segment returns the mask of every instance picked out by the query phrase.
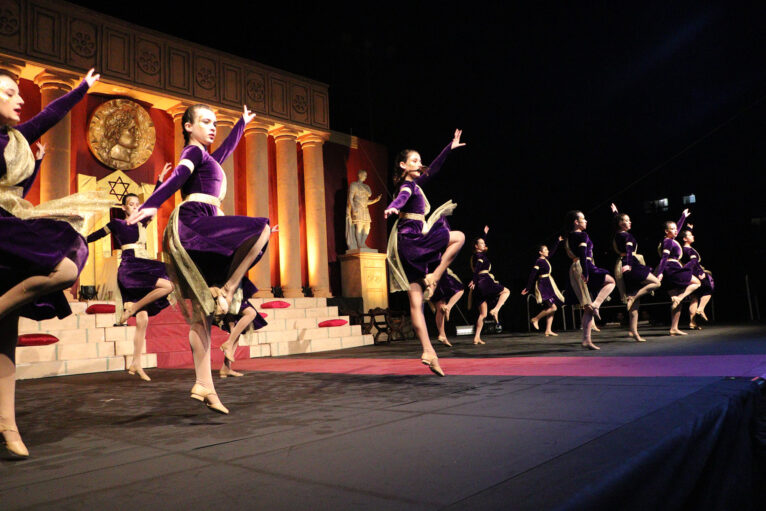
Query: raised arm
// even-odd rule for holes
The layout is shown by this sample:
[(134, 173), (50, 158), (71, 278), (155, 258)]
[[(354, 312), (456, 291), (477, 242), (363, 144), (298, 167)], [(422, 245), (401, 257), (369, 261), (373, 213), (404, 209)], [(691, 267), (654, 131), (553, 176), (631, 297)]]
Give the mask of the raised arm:
[(551, 247), (549, 248), (549, 252), (548, 257), (551, 258), (556, 252), (559, 246), (561, 241), (563, 241), (564, 238), (562, 236), (558, 236)]
[(668, 238), (665, 238), (662, 243), (661, 259), (654, 271), (654, 276), (659, 276), (663, 273), (669, 257), (671, 251), (670, 250), (673, 241)]
[(690, 216), (690, 212), (687, 207), (682, 213), (680, 218), (677, 223), (677, 231), (680, 233), (684, 225), (686, 219)]
[(69, 112), (85, 95), (92, 84), (99, 79), (99, 75), (93, 73), (93, 69), (91, 69), (81, 83), (73, 90), (48, 104), (42, 111), (26, 122), (19, 124), (16, 128), (27, 140), (30, 144), (38, 139), (47, 131), (66, 116)]
[(210, 154), (219, 164), (221, 164), (233, 153), (244, 132), (245, 122), (243, 117), (241, 117), (234, 126), (231, 132), (219, 147)]
[(427, 172), (423, 173), (422, 175), (415, 179), (416, 183), (421, 185), (429, 181), (439, 171), (450, 152), (454, 149), (465, 146), (467, 144), (459, 142), (462, 134), (462, 130), (456, 130), (452, 141), (445, 147), (431, 164)]
[(87, 243), (91, 243), (100, 239), (110, 234), (112, 229), (113, 221), (110, 221), (104, 228), (99, 229), (88, 235), (86, 239)]
[(400, 187), (399, 192), (392, 202), (387, 206), (384, 215), (387, 218), (393, 214), (398, 214), (402, 207), (405, 205), (412, 195), (414, 186), (405, 181)]

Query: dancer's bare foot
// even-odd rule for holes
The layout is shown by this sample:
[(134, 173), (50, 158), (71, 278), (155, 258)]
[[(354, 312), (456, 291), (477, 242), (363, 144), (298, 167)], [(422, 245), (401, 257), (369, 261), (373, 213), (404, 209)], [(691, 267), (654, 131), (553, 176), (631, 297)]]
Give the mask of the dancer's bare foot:
[(496, 323), (499, 324), (498, 312), (500, 312), (496, 308), (489, 311), (489, 315), (493, 317)]
[(596, 325), (595, 321), (594, 321), (591, 326), (592, 331), (597, 332), (601, 332), (601, 329)]
[(599, 347), (592, 343), (593, 342), (589, 340), (587, 341), (583, 341), (582, 343), (582, 347), (586, 349), (595, 350), (600, 350), (600, 347)]
[(487, 344), (484, 341), (479, 338), (475, 338), (473, 343), (474, 345), (478, 345), (480, 344), (482, 345)]
[(698, 315), (707, 322), (709, 321), (709, 320), (704, 311), (705, 310), (698, 310), (696, 314), (697, 315)]
[(443, 344), (449, 347), (452, 347), (452, 345), (446, 337), (437, 337), (437, 340), (441, 342)]
[(690, 321), (689, 328), (691, 330), (701, 330), (702, 328), (693, 321)]
[(671, 329), (670, 331), (670, 335), (672, 336), (676, 336), (681, 335), (679, 336), (684, 336), (688, 335), (687, 333), (682, 331), (679, 329)]
[[(530, 321), (530, 322), (534, 329), (539, 331), (539, 325), (538, 321), (540, 321), (536, 318), (532, 318)], [(547, 331), (546, 334), (547, 336)]]
[(646, 342), (646, 339), (642, 338), (639, 334), (638, 332), (630, 332), (628, 333), (629, 337), (633, 338), (638, 342)]

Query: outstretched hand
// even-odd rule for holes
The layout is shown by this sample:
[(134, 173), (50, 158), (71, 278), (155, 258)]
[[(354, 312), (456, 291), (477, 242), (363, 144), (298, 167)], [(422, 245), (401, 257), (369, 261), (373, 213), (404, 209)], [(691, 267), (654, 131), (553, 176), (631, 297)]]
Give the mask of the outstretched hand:
[(91, 68), (88, 72), (84, 79), (87, 83), (89, 88), (93, 86), (94, 83), (100, 79), (100, 74), (96, 74), (94, 68)]
[(245, 124), (247, 124), (251, 121), (256, 117), (256, 114), (248, 109), (246, 105), (243, 105), (243, 113), (242, 117)]
[(459, 147), (462, 147), (466, 145), (465, 143), (461, 143), (460, 140), (462, 134), (462, 130), (458, 129), (456, 129), (454, 135), (451, 145), (451, 149), (455, 149)]
[(37, 147), (35, 154), (35, 159), (38, 160), (42, 160), (45, 154), (46, 146), (44, 143), (40, 142), (36, 143)]
[(528, 294), (528, 293), (527, 289), (523, 289), (521, 292), (521, 295), (524, 296)]
[(277, 233), (279, 232), (279, 228), (278, 224), (277, 224), (272, 227), (271, 228), (271, 233)]
[(166, 162), (164, 165), (162, 170), (158, 179), (161, 183), (163, 181), (166, 174), (174, 168), (170, 162)]
[(399, 213), (399, 210), (395, 208), (389, 208), (384, 211), (384, 218), (389, 218), (389, 216), (396, 215), (400, 214)]
[(157, 214), (157, 208), (146, 208), (144, 209), (138, 210), (133, 213), (128, 217), (126, 221), (128, 225), (133, 225), (147, 218), (151, 218)]
[(484, 234), (487, 234), (489, 230), (489, 226), (487, 225), (485, 225), (483, 230)]
[(682, 213), (685, 217), (689, 217), (691, 214), (690, 210), (687, 208), (685, 209), (684, 209)]
[(611, 211), (614, 213), (618, 213), (618, 209), (616, 205), (613, 203), (611, 203)]

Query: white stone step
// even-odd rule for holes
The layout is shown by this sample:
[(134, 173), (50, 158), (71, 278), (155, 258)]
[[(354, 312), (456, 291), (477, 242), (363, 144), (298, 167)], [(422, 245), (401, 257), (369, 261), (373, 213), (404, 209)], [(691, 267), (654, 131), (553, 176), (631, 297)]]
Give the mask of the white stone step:
[(101, 358), (78, 360), (59, 360), (55, 361), (17, 364), (16, 371), (17, 380), (79, 374), (125, 370), (125, 357), (108, 357), (106, 358)]

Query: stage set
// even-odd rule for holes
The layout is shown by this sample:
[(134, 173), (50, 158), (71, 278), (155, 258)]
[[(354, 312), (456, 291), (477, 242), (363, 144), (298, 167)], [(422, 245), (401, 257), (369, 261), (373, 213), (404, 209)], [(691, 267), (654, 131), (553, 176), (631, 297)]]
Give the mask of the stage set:
[[(118, 201), (129, 191), (148, 197), (165, 162), (177, 162), (182, 147), (181, 114), (192, 103), (208, 103), (217, 110), (219, 142), (231, 131), (245, 103), (258, 114), (225, 168), (227, 188), (224, 213), (266, 217), (279, 226), (264, 260), (249, 275), (260, 291), (252, 303), (267, 316), (268, 327), (244, 335), (236, 352), (236, 367), (245, 377), (216, 379), (217, 390), (233, 413), (217, 416), (187, 399), (194, 368), (186, 323), (178, 309), (167, 308), (149, 322), (143, 363), (153, 381), (143, 382), (125, 372), (133, 352), (134, 320), (117, 327), (105, 278), (119, 265), (120, 252), (108, 237), (91, 244), (89, 261), (72, 293), (73, 314), (61, 320), (20, 321), (20, 334), (56, 339), (52, 344), (17, 348), (16, 419), (33, 456), (21, 462), (0, 461), (0, 509), (516, 509), (763, 509), (766, 501), (766, 398), (766, 329), (761, 325), (708, 325), (686, 337), (668, 337), (665, 326), (643, 328), (647, 343), (636, 343), (619, 327), (605, 327), (593, 337), (601, 352), (582, 350), (580, 331), (561, 332), (559, 337), (525, 334), (485, 335), (486, 346), (473, 345), (471, 337), (452, 337), (453, 348), (435, 344), (447, 377), (438, 378), (416, 359), (421, 345), (413, 339), (377, 344), (328, 300), (355, 298), (365, 310), (388, 306), (383, 213), (389, 162), (386, 147), (330, 130), (328, 85), (138, 27), (60, 1), (4, 0), (0, 30), (0, 66), (18, 76), (26, 120), (71, 89), (84, 70), (95, 67), (103, 76), (84, 101), (42, 138), (49, 145), (38, 183), (27, 198), (36, 204), (83, 191), (102, 190)], [(161, 235), (179, 196), (165, 204), (147, 230), (148, 252), (161, 258)], [(221, 366), (226, 333), (213, 329), (213, 367)], [(110, 218), (92, 220), (94, 231)]]

